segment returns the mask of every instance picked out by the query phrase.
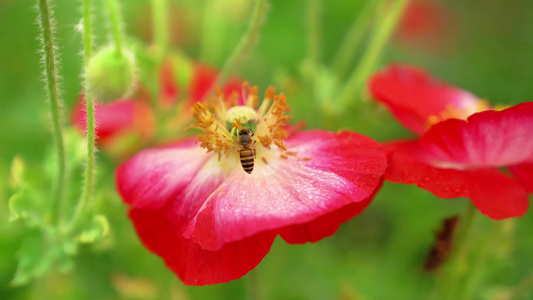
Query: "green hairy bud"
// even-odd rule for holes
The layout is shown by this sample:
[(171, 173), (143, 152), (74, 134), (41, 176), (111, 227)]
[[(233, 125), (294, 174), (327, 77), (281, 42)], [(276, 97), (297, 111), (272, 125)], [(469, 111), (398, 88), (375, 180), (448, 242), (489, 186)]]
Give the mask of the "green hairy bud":
[(129, 93), (134, 82), (135, 64), (133, 55), (130, 51), (122, 50), (120, 54), (116, 51), (115, 47), (111, 46), (102, 49), (95, 55), (91, 59), (87, 67), (86, 74), (86, 80), (88, 92), (97, 100), (101, 103), (107, 103), (112, 102), (125, 96)]

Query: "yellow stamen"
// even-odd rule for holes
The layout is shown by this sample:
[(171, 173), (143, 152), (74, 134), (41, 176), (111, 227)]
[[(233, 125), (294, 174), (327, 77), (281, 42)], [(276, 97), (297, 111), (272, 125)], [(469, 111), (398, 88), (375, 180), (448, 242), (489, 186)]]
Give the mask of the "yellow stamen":
[[(220, 161), (223, 155), (228, 157), (242, 148), (235, 130), (253, 129), (253, 138), (256, 142), (254, 147), (263, 147), (270, 150), (272, 143), (285, 152), (287, 149), (282, 140), (289, 136), (285, 129), (285, 122), (292, 117), (284, 114), (291, 109), (287, 104), (287, 98), (282, 93), (275, 96), (275, 88), (270, 86), (265, 93), (265, 97), (258, 109), (257, 106), (258, 90), (257, 86), (250, 87), (249, 83), (243, 83), (242, 94), (245, 99), (246, 106), (238, 106), (236, 100), (238, 96), (231, 95), (225, 99), (223, 94), (218, 89), (218, 96), (208, 98), (207, 102), (197, 103), (193, 106), (192, 111), (195, 122), (186, 129), (197, 128), (205, 131), (197, 136), (197, 143), (209, 152), (216, 152)], [(280, 154), (282, 158), (287, 159), (291, 156), (297, 158), (297, 153), (292, 151)], [(266, 158), (262, 156), (261, 160), (267, 164)]]
[(471, 105), (467, 105), (459, 109), (454, 106), (450, 104), (446, 106), (444, 110), (439, 113), (439, 115), (433, 115), (429, 116), (426, 122), (426, 128), (429, 128), (434, 125), (445, 120), (453, 118), (465, 120), (471, 115), (477, 112), (480, 112), (486, 110), (491, 109), (491, 107), (486, 100), (479, 99), (475, 104)]

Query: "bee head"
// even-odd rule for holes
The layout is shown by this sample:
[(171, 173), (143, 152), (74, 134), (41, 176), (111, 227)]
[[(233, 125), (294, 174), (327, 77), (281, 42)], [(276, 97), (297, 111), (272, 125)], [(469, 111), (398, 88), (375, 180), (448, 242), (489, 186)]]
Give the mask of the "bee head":
[(253, 135), (252, 131), (249, 129), (245, 129), (247, 128), (243, 129), (239, 130), (238, 136), (239, 134), (239, 136), (246, 135)]
[(252, 138), (253, 134), (251, 130), (246, 128), (244, 129), (239, 130), (238, 135), (238, 140), (241, 145), (248, 145), (252, 143)]

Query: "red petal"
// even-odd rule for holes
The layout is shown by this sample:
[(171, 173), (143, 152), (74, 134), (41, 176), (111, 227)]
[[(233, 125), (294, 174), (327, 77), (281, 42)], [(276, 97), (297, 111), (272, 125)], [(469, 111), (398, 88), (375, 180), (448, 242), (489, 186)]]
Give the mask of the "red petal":
[[(243, 239), (260, 232), (297, 224), (304, 224), (353, 203), (363, 202), (374, 193), (386, 166), (386, 159), (379, 144), (367, 137), (351, 132), (339, 134), (315, 130), (301, 133), (286, 140), (286, 144), (289, 149), (297, 152), (300, 158), (308, 157), (312, 160), (280, 159), (270, 159), (268, 164), (258, 164), (251, 175), (241, 171), (232, 173), (204, 204), (183, 235), (192, 239), (205, 249), (217, 250), (227, 243)], [(334, 227), (346, 220), (329, 218)]]
[(160, 79), (161, 83), (160, 88), (161, 104), (167, 108), (173, 105), (179, 97), (180, 92), (180, 88), (175, 79), (173, 65), (171, 61), (167, 61), (161, 66), (160, 75)]
[(418, 134), (422, 134), (427, 129), (429, 116), (439, 116), (451, 106), (456, 110), (464, 113), (464, 118), (478, 110), (479, 100), (476, 96), (464, 90), (454, 87), (430, 77), (430, 75), (423, 70), (413, 66), (398, 64), (393, 64), (386, 69), (376, 73), (371, 77), (368, 83), (369, 89), (375, 99), (384, 103), (403, 126)]
[(524, 163), (518, 165), (508, 166), (507, 168), (517, 179), (529, 192), (533, 192), (533, 163)]
[(389, 167), (384, 175), (388, 181), (410, 184), (415, 184), (441, 198), (450, 198), (465, 197), (470, 199), (482, 213), (493, 219), (501, 219), (521, 216), (527, 211), (529, 203), (527, 192), (518, 182), (494, 168), (482, 168), (458, 170), (454, 169), (439, 168), (431, 165), (427, 155), (416, 141), (407, 141), (388, 145), (389, 155)]
[(352, 203), (325, 215), (321, 216), (314, 220), (307, 223), (293, 225), (282, 228), (280, 235), (287, 243), (296, 244), (301, 244), (309, 242), (315, 242), (334, 234), (342, 223), (349, 220), (360, 213), (368, 206), (379, 189), (380, 189), (382, 181), (376, 189), (373, 195), (360, 202)]
[(420, 140), (421, 146), (429, 153), (437, 159), (446, 162), (472, 166), (478, 166), (482, 167), (491, 166), (495, 167), (518, 164), (533, 158), (533, 102), (526, 102), (501, 111), (486, 111), (474, 114), (469, 117), (467, 121), (454, 119), (447, 120), (433, 126)]
[(191, 241), (182, 236), (182, 230), (175, 226), (174, 215), (170, 208), (164, 208), (159, 210), (137, 209), (130, 210), (130, 217), (140, 238), (145, 246), (150, 250), (163, 258), (167, 266), (187, 285), (196, 285), (217, 284), (240, 278), (257, 265), (268, 252), (277, 234), (276, 232), (264, 232), (236, 242), (226, 244), (218, 251), (205, 250)]
[[(206, 65), (198, 63), (195, 68), (194, 73), (191, 79), (189, 90), (190, 101), (194, 102), (198, 102), (204, 100), (206, 96), (210, 93), (214, 91), (212, 85), (217, 78), (218, 74), (218, 71)], [(231, 93), (236, 92), (240, 94), (242, 86), (242, 81), (238, 79), (234, 78), (229, 78), (222, 90), (226, 96), (230, 95)]]

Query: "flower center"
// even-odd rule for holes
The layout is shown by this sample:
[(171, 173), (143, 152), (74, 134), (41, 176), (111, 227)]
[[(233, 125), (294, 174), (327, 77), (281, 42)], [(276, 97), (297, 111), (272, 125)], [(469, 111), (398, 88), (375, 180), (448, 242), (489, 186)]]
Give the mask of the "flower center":
[(450, 104), (446, 106), (444, 110), (439, 113), (439, 115), (433, 115), (429, 116), (427, 120), (426, 127), (429, 128), (434, 125), (448, 119), (454, 118), (458, 119), (465, 120), (471, 115), (475, 113), (491, 109), (491, 106), (486, 100), (480, 99), (474, 103), (466, 105), (460, 108), (455, 107), (455, 106)]
[(217, 152), (219, 162), (222, 156), (227, 157), (240, 151), (244, 148), (254, 152), (262, 153), (261, 160), (266, 161), (265, 157), (272, 144), (283, 151), (288, 150), (282, 142), (288, 135), (284, 128), (285, 121), (292, 117), (283, 113), (291, 109), (286, 102), (286, 97), (281, 93), (275, 96), (275, 89), (270, 86), (265, 93), (264, 99), (258, 108), (258, 100), (257, 86), (251, 87), (245, 82), (242, 89), (242, 98), (245, 105), (236, 105), (235, 97), (231, 96), (226, 99), (220, 92), (217, 96), (195, 104), (192, 109), (195, 122), (187, 128), (199, 128), (204, 132), (197, 136), (197, 143), (209, 152)]

